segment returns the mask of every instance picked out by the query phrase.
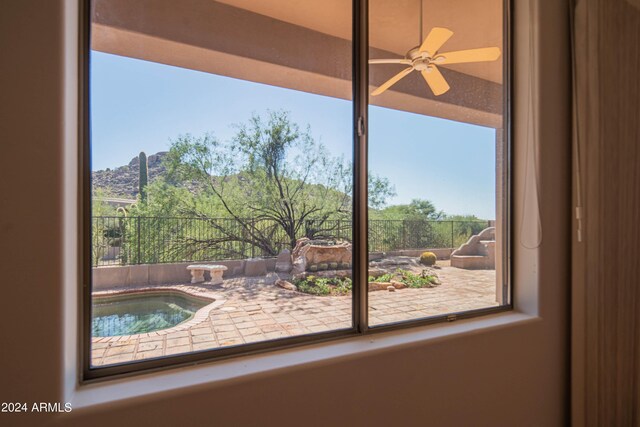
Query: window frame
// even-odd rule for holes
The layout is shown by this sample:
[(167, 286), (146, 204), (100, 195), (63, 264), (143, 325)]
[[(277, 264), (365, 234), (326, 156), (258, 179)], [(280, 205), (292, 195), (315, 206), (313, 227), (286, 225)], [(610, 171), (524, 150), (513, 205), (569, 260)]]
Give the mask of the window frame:
[(502, 263), (502, 296), (506, 302), (496, 306), (369, 326), (368, 321), (368, 251), (367, 173), (368, 169), (367, 147), (368, 131), (368, 0), (352, 0), (352, 92), (353, 182), (353, 207), (352, 211), (353, 255), (352, 326), (347, 328), (226, 347), (196, 351), (158, 358), (97, 367), (91, 367), (91, 292), (92, 286), (91, 243), (91, 142), (90, 77), (91, 23), (91, 0), (79, 0), (79, 122), (79, 179), (82, 198), (79, 208), (79, 230), (81, 254), (80, 275), (82, 282), (79, 309), (79, 357), (82, 367), (80, 382), (85, 383), (213, 361), (354, 337), (465, 319), (514, 310), (511, 277), (513, 223), (511, 217), (513, 205), (511, 178), (512, 161), (511, 144), (512, 135), (513, 45), (513, 17), (512, 0), (503, 0), (503, 96), (504, 164), (502, 180), (503, 201), (502, 216), (503, 220), (502, 253), (499, 258)]

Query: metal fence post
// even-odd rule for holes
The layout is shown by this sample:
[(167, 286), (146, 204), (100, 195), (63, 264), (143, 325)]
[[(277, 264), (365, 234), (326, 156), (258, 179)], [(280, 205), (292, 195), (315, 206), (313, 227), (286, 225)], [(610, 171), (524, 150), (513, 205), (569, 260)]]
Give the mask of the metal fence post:
[(246, 249), (247, 239), (247, 234), (245, 229), (241, 227), (240, 232), (242, 236), (241, 248), (242, 256), (245, 257), (247, 253), (247, 247)]
[(451, 246), (449, 247), (453, 248), (454, 246), (454, 221), (451, 221)]
[[(255, 243), (253, 240), (253, 238), (251, 238), (251, 258), (255, 258)], [(251, 234), (254, 234), (255, 230), (255, 221), (252, 217), (251, 224), (251, 225), (252, 231), (251, 229)]]
[(403, 220), (402, 223), (402, 245), (401, 249), (407, 249), (406, 236), (406, 220)]
[(140, 223), (141, 217), (137, 217), (137, 257), (136, 264), (140, 264), (141, 262), (141, 225)]
[(123, 265), (124, 249), (126, 246), (125, 239), (126, 241), (126, 236), (125, 223), (123, 218), (119, 216), (118, 221), (119, 232), (120, 238), (120, 251), (118, 257), (120, 258), (118, 262)]

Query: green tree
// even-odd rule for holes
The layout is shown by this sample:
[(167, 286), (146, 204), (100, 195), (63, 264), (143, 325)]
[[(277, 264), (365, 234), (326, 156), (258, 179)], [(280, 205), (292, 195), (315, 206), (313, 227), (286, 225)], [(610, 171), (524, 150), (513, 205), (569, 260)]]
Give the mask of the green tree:
[(436, 221), (442, 219), (445, 215), (443, 211), (438, 211), (432, 202), (424, 199), (414, 199), (408, 204), (394, 205), (386, 207), (373, 213), (372, 216), (377, 219), (404, 220), (421, 220)]
[(450, 240), (450, 228), (438, 221), (445, 217), (444, 211), (437, 210), (432, 201), (421, 199), (414, 199), (408, 204), (402, 204), (389, 206), (382, 209), (370, 211), (370, 219), (375, 220), (370, 223), (369, 231), (370, 241), (377, 242), (378, 246), (372, 247), (371, 250), (386, 250), (416, 248), (444, 247), (449, 245), (445, 243)]
[(109, 246), (114, 243), (114, 240), (120, 237), (117, 217), (117, 212), (116, 208), (108, 204), (106, 199), (113, 196), (109, 190), (94, 188), (92, 193), (91, 210), (92, 262), (95, 266), (105, 255)]
[[(209, 134), (199, 137), (185, 135), (173, 141), (166, 162), (170, 181), (191, 183), (196, 189), (198, 196), (180, 206), (181, 213), (208, 220), (209, 226), (218, 231), (217, 236), (196, 244), (212, 246), (233, 242), (247, 243), (257, 247), (266, 255), (275, 255), (284, 247), (295, 247), (296, 239), (304, 234), (307, 221), (311, 220), (319, 227), (331, 220), (350, 218), (352, 201), (352, 167), (344, 158), (330, 156), (325, 147), (313, 138), (308, 127), (304, 131), (291, 121), (288, 112), (268, 112), (266, 119), (255, 115), (246, 123), (238, 125), (235, 137), (226, 144)], [(369, 184), (371, 208), (381, 208), (388, 197), (395, 194), (388, 180), (371, 175)], [(232, 224), (215, 220), (218, 216), (233, 219)]]
[(91, 215), (94, 217), (115, 216), (117, 213), (117, 209), (107, 203), (106, 198), (114, 197), (112, 192), (107, 189), (93, 188), (92, 194), (91, 207)]
[(483, 230), (489, 226), (489, 221), (479, 218), (474, 215), (449, 215), (446, 217), (447, 221), (452, 221), (453, 237), (453, 247), (457, 247), (464, 243), (472, 236), (478, 234)]

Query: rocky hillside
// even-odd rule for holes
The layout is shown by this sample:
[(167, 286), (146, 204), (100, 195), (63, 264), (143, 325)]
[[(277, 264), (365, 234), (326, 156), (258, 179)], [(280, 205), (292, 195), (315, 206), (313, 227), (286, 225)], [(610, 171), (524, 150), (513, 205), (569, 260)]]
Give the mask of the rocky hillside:
[[(132, 199), (136, 198), (138, 193), (139, 167), (139, 161), (136, 155), (127, 165), (116, 168), (97, 171), (92, 172), (92, 183), (94, 189), (103, 189), (113, 196)], [(156, 178), (164, 174), (166, 170), (162, 163), (162, 161), (168, 152), (160, 152), (148, 156), (148, 161), (149, 183), (153, 182)]]

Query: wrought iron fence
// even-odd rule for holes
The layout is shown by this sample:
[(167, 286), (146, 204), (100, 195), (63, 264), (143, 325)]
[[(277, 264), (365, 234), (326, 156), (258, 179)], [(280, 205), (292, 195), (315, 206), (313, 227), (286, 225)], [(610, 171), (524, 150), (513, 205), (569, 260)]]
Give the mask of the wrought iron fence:
[[(239, 259), (274, 256), (283, 249), (291, 247), (291, 239), (277, 222), (270, 220), (245, 220), (241, 222), (234, 219), (220, 218), (146, 217), (101, 216), (92, 218), (92, 266), (123, 265)], [(448, 221), (404, 220), (369, 220), (369, 251), (382, 252), (406, 249), (431, 248), (452, 248), (457, 247), (489, 225), (488, 221)], [(306, 222), (295, 238), (323, 239), (352, 241), (352, 220), (311, 220)], [(256, 234), (269, 243), (268, 247), (258, 244)]]

